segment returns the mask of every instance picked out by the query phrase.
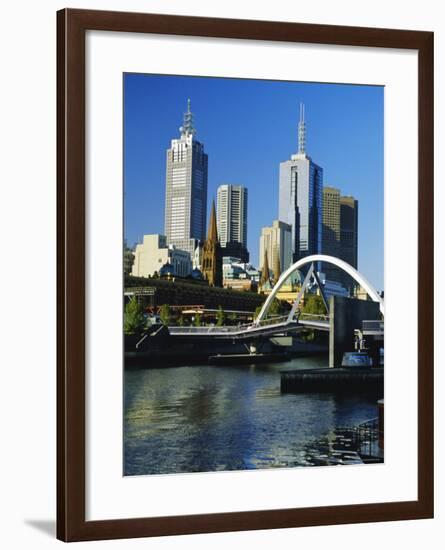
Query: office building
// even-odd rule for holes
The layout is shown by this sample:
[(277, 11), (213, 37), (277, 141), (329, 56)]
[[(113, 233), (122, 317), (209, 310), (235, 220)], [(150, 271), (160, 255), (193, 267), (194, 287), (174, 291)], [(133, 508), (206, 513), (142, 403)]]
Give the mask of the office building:
[(217, 193), (217, 227), (220, 244), (225, 255), (240, 257), (244, 262), (248, 262), (249, 256), (247, 249), (247, 219), (248, 191), (245, 187), (238, 185), (224, 184), (219, 186)]
[(184, 115), (183, 124), (180, 129), (181, 134), (179, 139), (173, 139), (167, 153), (166, 187), (165, 204), (165, 232), (168, 244), (189, 252), (192, 257), (198, 242), (204, 240), (206, 227), (207, 191), (208, 157), (204, 150), (204, 145), (195, 138), (196, 131), (193, 124), (193, 116), (190, 106), (190, 100), (188, 100), (187, 111)]
[(322, 247), (322, 205), (323, 171), (321, 167), (314, 163), (306, 153), (306, 125), (304, 111), (304, 105), (300, 104), (300, 120), (298, 126), (298, 152), (290, 157), (291, 159), (280, 163), (279, 190), (279, 220), (291, 226), (292, 240), (292, 253), (294, 261), (309, 255), (321, 253)]
[[(323, 237), (322, 250), (324, 254), (330, 255), (342, 259), (356, 269), (358, 266), (358, 202), (354, 197), (348, 196), (341, 196), (340, 190), (332, 187), (324, 187), (323, 192)], [(322, 266), (328, 280), (340, 283), (352, 292), (356, 283), (343, 271), (334, 266), (327, 264)]]
[(156, 274), (159, 274), (162, 267), (167, 264), (171, 266), (172, 275), (183, 277), (188, 276), (192, 270), (192, 264), (189, 252), (178, 249), (173, 245), (168, 245), (166, 236), (157, 234), (144, 235), (142, 243), (136, 245), (134, 253), (134, 261), (132, 266), (131, 275), (139, 277), (150, 277)]
[(358, 268), (358, 202), (353, 196), (343, 196), (340, 200), (340, 236), (341, 258), (355, 268)]
[(323, 207), (322, 211), (323, 237), (322, 250), (323, 254), (339, 257), (340, 243), (340, 190), (336, 188), (327, 186), (323, 188)]
[[(322, 234), (322, 253), (334, 257), (341, 258), (340, 247), (340, 190), (336, 188), (327, 186), (323, 188), (323, 196), (322, 223), (323, 227)], [(343, 275), (341, 270), (334, 266), (327, 263), (323, 265), (323, 270), (329, 280), (341, 283), (343, 280)]]
[(261, 232), (260, 243), (259, 258), (260, 264), (259, 269), (262, 270), (265, 256), (267, 252), (268, 263), (268, 267), (272, 269), (272, 276), (273, 280), (277, 280), (277, 273), (273, 273), (273, 269), (283, 272), (292, 264), (292, 227), (288, 224), (278, 220), (275, 220), (270, 227), (263, 227)]

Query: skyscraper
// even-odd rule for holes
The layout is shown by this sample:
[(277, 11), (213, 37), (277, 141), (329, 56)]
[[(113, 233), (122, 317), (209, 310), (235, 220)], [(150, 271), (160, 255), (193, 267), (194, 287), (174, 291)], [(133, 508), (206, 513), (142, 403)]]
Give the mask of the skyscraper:
[[(267, 255), (269, 265), (273, 270), (283, 272), (292, 264), (292, 239), (291, 226), (281, 221), (275, 220), (270, 227), (263, 227), (261, 232), (259, 258), (260, 264), (259, 269), (263, 270), (264, 259)], [(273, 272), (273, 277), (275, 281), (277, 278), (277, 273)]]
[(322, 216), (323, 228), (323, 242), (322, 249), (324, 254), (338, 257), (340, 245), (340, 190), (336, 188), (327, 186), (323, 188), (323, 212)]
[[(323, 254), (329, 255), (335, 257), (341, 257), (340, 250), (340, 190), (336, 188), (327, 186), (323, 188), (323, 204), (322, 215), (323, 231), (322, 250)], [(334, 266), (327, 264), (323, 266), (323, 271), (328, 279), (333, 281), (342, 282), (343, 280), (341, 272)]]
[(298, 126), (298, 152), (290, 157), (291, 159), (280, 163), (279, 196), (279, 219), (292, 227), (292, 244), (293, 262), (312, 254), (320, 253), (322, 248), (322, 203), (323, 171), (321, 167), (314, 163), (306, 153), (306, 125), (304, 111), (304, 105), (300, 103), (300, 120)]
[(219, 239), (224, 255), (238, 257), (244, 262), (248, 262), (249, 256), (247, 249), (247, 215), (248, 191), (244, 186), (224, 184), (219, 187), (217, 193), (217, 226)]
[(193, 125), (193, 115), (190, 108), (190, 100), (188, 100), (187, 111), (184, 115), (183, 124), (180, 129), (181, 134), (179, 139), (173, 139), (167, 153), (165, 212), (165, 232), (168, 244), (174, 244), (177, 248), (187, 251), (193, 256), (198, 241), (203, 241), (205, 237), (206, 223), (208, 157), (204, 150), (204, 145), (195, 138), (196, 131)]
[(343, 196), (340, 200), (340, 236), (341, 258), (355, 268), (358, 266), (358, 202), (353, 196)]
[[(340, 190), (332, 187), (325, 187), (323, 190), (323, 242), (322, 249), (323, 253), (329, 255), (340, 258), (348, 263), (355, 268), (357, 268), (358, 236), (358, 202), (354, 197), (346, 196), (341, 196)], [(351, 289), (354, 285), (353, 280), (345, 273), (334, 266), (327, 265), (323, 265), (323, 270), (329, 280), (340, 282), (347, 288)]]

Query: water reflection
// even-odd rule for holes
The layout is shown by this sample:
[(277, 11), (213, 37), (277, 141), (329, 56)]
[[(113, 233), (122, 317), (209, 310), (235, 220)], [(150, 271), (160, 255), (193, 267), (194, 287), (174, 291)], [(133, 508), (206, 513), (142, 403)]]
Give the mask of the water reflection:
[[(329, 439), (336, 427), (357, 424), (378, 415), (375, 400), (371, 398), (338, 398), (330, 394), (280, 394), (280, 370), (324, 366), (325, 358), (299, 358), (285, 364), (232, 367), (196, 366), (125, 371), (124, 475), (135, 475), (302, 466), (323, 463), (323, 455), (329, 447)], [(314, 461), (314, 454), (321, 455), (321, 459)]]

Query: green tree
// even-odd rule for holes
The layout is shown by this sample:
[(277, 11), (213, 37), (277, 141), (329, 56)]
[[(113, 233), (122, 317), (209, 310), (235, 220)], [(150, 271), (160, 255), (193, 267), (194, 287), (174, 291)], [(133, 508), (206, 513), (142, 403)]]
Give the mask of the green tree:
[(171, 320), (171, 313), (170, 306), (167, 304), (163, 304), (160, 309), (160, 317), (163, 324), (168, 326), (170, 324)]
[(194, 318), (194, 326), (199, 327), (202, 325), (201, 318), (201, 314), (199, 313), (197, 313)]
[(235, 324), (237, 320), (237, 316), (234, 312), (230, 314), (228, 318), (231, 323)]
[(223, 306), (219, 306), (217, 312), (217, 316), (216, 314), (217, 319), (216, 326), (223, 326), (225, 323), (225, 313), (222, 307)]
[(269, 315), (279, 315), (282, 311), (282, 307), (280, 302), (281, 301), (276, 298), (274, 298), (270, 305), (270, 306), (268, 311)]
[(142, 331), (145, 325), (145, 321), (143, 313), (143, 308), (138, 302), (134, 295), (126, 305), (124, 316), (124, 334), (134, 334)]
[(263, 306), (261, 305), (260, 305), (256, 307), (254, 314), (254, 319), (257, 319), (260, 313)]
[(306, 293), (304, 297), (304, 305), (301, 312), (318, 315), (322, 315), (326, 313), (326, 309), (322, 297), (318, 295)]
[(185, 326), (185, 320), (183, 314), (181, 313), (178, 319), (178, 325), (181, 327)]

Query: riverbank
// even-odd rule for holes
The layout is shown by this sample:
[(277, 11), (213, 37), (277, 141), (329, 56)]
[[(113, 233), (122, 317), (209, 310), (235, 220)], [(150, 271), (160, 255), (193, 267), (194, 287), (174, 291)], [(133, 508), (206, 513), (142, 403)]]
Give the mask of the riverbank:
[[(255, 364), (256, 358), (244, 344), (228, 341), (216, 341), (210, 338), (204, 339), (198, 343), (175, 337), (167, 335), (151, 339), (147, 338), (136, 348), (136, 344), (141, 341), (141, 336), (126, 336), (124, 342), (125, 346), (124, 363), (126, 369), (143, 368), (153, 368), (190, 365), (195, 364), (202, 365), (209, 364), (209, 356), (233, 356), (238, 355), (240, 359), (239, 364)], [(286, 356), (291, 358), (324, 356), (328, 354), (328, 344), (323, 342), (306, 342), (294, 337), (289, 346), (277, 345), (269, 341), (263, 343), (258, 351), (258, 361), (261, 362), (264, 354), (272, 356), (271, 362), (275, 362), (272, 355), (276, 355), (276, 360), (285, 360)]]
[[(165, 367), (173, 367), (186, 366), (191, 364), (204, 365), (222, 363), (225, 360), (214, 361), (210, 358), (218, 356), (227, 358), (227, 362), (233, 365), (254, 364), (264, 363), (264, 356), (267, 355), (270, 359), (271, 363), (287, 361), (292, 358), (321, 357), (325, 358), (326, 366), (328, 362), (328, 351), (325, 347), (319, 346), (308, 346), (283, 352), (282, 349), (272, 351), (268, 353), (249, 354), (244, 347), (239, 347), (237, 352), (227, 353), (227, 349), (223, 349), (216, 347), (212, 350), (197, 351), (199, 350), (164, 351), (140, 352), (126, 352), (124, 363), (125, 369), (145, 369)], [(234, 360), (235, 355), (240, 358), (238, 362)]]

